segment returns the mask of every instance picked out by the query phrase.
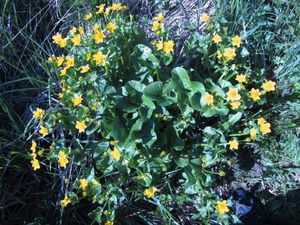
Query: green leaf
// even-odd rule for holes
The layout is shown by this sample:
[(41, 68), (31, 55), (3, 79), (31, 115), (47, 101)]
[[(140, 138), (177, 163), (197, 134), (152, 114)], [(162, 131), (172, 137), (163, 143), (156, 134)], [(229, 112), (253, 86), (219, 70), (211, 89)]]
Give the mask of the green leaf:
[(190, 83), (189, 90), (192, 92), (198, 92), (203, 93), (205, 92), (205, 88), (203, 84), (201, 82), (195, 81), (191, 81)]
[(201, 99), (201, 95), (200, 93), (197, 93), (193, 94), (191, 97), (190, 95), (189, 101), (191, 105), (195, 110), (200, 111), (201, 111), (202, 106), (201, 105), (200, 103)]
[(190, 78), (187, 72), (184, 68), (180, 67), (177, 67), (172, 70), (172, 77), (174, 81), (178, 84), (179, 84), (185, 88), (186, 89), (190, 89), (188, 88), (192, 85), (191, 84)]
[(244, 47), (243, 46), (241, 53), (240, 53), (242, 57), (246, 57), (250, 55), (249, 54), (248, 50)]
[(180, 158), (176, 160), (175, 159), (175, 164), (176, 162), (177, 166), (182, 168), (188, 166), (189, 164), (189, 159), (185, 158)]
[(229, 115), (229, 117), (228, 121), (222, 124), (223, 128), (226, 129), (227, 129), (240, 120), (242, 116), (242, 112), (236, 112), (238, 113)]
[(215, 115), (227, 115), (229, 111), (227, 107), (225, 106), (210, 107), (205, 105), (201, 110), (203, 116), (206, 117), (211, 117)]
[(164, 54), (163, 57), (163, 61), (164, 65), (169, 65), (172, 61), (173, 59), (172, 54)]
[(157, 81), (152, 83), (147, 86), (146, 87), (144, 90), (144, 96), (154, 101), (161, 99), (163, 90), (163, 83), (161, 81)]

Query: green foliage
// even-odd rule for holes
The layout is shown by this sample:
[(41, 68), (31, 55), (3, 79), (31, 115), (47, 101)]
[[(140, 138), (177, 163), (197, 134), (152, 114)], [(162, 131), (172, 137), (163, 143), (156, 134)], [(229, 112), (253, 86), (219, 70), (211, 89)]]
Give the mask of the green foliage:
[[(35, 143), (31, 147), (32, 167), (36, 170), (40, 168), (39, 161), (45, 161), (48, 172), (58, 169), (63, 177), (61, 197), (59, 201), (62, 208), (68, 207), (69, 203), (75, 204), (82, 200), (87, 199), (99, 206), (91, 213), (91, 217), (101, 224), (108, 224), (115, 220), (117, 207), (125, 201), (153, 198), (160, 212), (166, 221), (177, 223), (162, 203), (158, 199), (167, 197), (170, 193), (165, 189), (178, 189), (178, 193), (189, 195), (187, 202), (191, 202), (193, 198), (200, 198), (198, 206), (200, 213), (194, 213), (194, 218), (208, 223), (211, 217), (226, 223), (237, 220), (235, 216), (227, 212), (230, 200), (223, 207), (219, 197), (209, 192), (211, 187), (215, 187), (217, 180), (224, 176), (234, 151), (242, 148), (245, 143), (259, 139), (271, 132), (271, 125), (261, 117), (260, 107), (267, 103), (275, 88), (275, 82), (265, 80), (247, 62), (249, 54), (240, 35), (230, 33), (217, 18), (212, 19), (204, 33), (195, 32), (187, 44), (187, 50), (191, 55), (194, 48), (201, 56), (200, 61), (195, 67), (185, 68), (172, 62), (173, 42), (163, 28), (161, 14), (153, 19), (152, 28), (157, 37), (151, 46), (130, 17), (123, 13), (123, 6), (115, 4), (106, 8), (98, 7), (99, 13), (85, 14), (85, 20), (75, 28), (71, 28), (68, 34), (55, 34), (52, 41), (62, 48), (66, 47), (63, 55), (58, 56), (52, 55), (48, 60), (52, 65), (51, 73), (59, 75), (51, 77), (50, 84), (54, 84), (51, 92), (50, 109), (46, 112), (38, 108), (33, 113), (35, 128), (32, 138), (38, 142), (38, 146), (46, 146), (40, 154), (36, 154)], [(169, 174), (175, 173), (178, 180), (173, 184), (167, 182)], [(67, 171), (76, 171), (77, 166), (82, 169), (65, 181)], [(217, 32), (221, 41), (214, 40)]]

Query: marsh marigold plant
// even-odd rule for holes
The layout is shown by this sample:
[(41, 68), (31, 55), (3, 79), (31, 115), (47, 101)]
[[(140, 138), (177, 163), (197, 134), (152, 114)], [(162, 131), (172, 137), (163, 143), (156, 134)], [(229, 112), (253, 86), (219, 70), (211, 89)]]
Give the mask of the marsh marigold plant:
[[(113, 225), (118, 207), (132, 201), (142, 200), (157, 205), (157, 213), (164, 203), (167, 208), (171, 201), (176, 201), (184, 196), (188, 196), (187, 201), (193, 202), (193, 199), (201, 199), (194, 210), (194, 217), (201, 221), (215, 219), (227, 224), (234, 220), (230, 199), (223, 199), (212, 191), (216, 181), (225, 178), (232, 159), (247, 144), (262, 140), (273, 131), (271, 121), (263, 115), (263, 106), (276, 91), (276, 82), (271, 79), (253, 79), (255, 71), (247, 62), (246, 36), (236, 33), (231, 33), (215, 20), (213, 15), (203, 14), (199, 16), (201, 22), (207, 26), (202, 33), (193, 33), (182, 50), (187, 55), (192, 54), (198, 61), (194, 64), (176, 60), (177, 43), (168, 33), (164, 26), (164, 13), (158, 13), (153, 18), (150, 25), (155, 38), (150, 41), (138, 27), (132, 17), (128, 15), (127, 7), (118, 2), (111, 5), (102, 4), (83, 15), (81, 22), (70, 27), (67, 32), (58, 32), (52, 36), (53, 45), (63, 50), (63, 54), (51, 55), (47, 61), (51, 67), (51, 107), (37, 107), (33, 109), (32, 120), (35, 128), (28, 149), (29, 160), (34, 171), (56, 173), (63, 178), (59, 181), (62, 187), (57, 195), (57, 208), (74, 207), (81, 199), (85, 199), (95, 206), (89, 215), (100, 224)], [(168, 218), (163, 218), (165, 224), (169, 223)], [(175, 178), (177, 182), (168, 182)]]

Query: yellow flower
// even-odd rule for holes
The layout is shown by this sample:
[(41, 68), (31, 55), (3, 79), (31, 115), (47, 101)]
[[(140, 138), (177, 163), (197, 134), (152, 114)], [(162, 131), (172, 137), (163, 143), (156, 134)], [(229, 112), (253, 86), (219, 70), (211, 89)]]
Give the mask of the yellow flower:
[(37, 155), (34, 151), (33, 153), (30, 154), (33, 159), (36, 159)]
[(237, 75), (235, 79), (237, 81), (240, 83), (247, 83), (247, 79), (246, 75), (242, 74), (238, 75)]
[(97, 14), (101, 14), (105, 11), (104, 10), (106, 4), (102, 4), (95, 7), (99, 10), (95, 13)]
[(205, 22), (209, 21), (210, 17), (207, 13), (203, 13), (200, 17), (200, 20), (203, 22)]
[(148, 198), (149, 198), (153, 197), (155, 193), (157, 190), (158, 189), (154, 187), (150, 187), (144, 190), (144, 195)]
[(255, 89), (253, 87), (250, 91), (250, 98), (255, 101), (259, 100), (260, 98), (261, 93), (259, 89)]
[(74, 127), (80, 131), (77, 132), (81, 133), (84, 132), (87, 126), (86, 126), (84, 121), (76, 121), (76, 126)]
[(60, 76), (65, 76), (67, 71), (67, 68), (64, 68), (60, 70)]
[(106, 210), (102, 213), (106, 216), (110, 215), (110, 212), (107, 210)]
[(100, 51), (97, 52), (97, 53), (93, 55), (93, 59), (96, 63), (98, 66), (98, 64), (105, 65), (105, 61), (106, 63), (105, 59), (105, 55)]
[(67, 42), (68, 38), (65, 38), (61, 40), (58, 45), (59, 45), (60, 48), (64, 48), (67, 44)]
[(111, 7), (111, 10), (116, 11), (121, 9), (122, 7), (121, 3), (113, 3)]
[(33, 111), (33, 118), (38, 119), (38, 118), (42, 118), (45, 114), (45, 110), (38, 108), (37, 107), (35, 111)]
[(229, 146), (229, 149), (232, 150), (237, 150), (239, 145), (239, 142), (235, 139), (232, 140), (228, 142)]
[(66, 207), (70, 202), (71, 204), (71, 200), (66, 196), (68, 195), (66, 195), (63, 200), (60, 201), (61, 208), (62, 206), (63, 208)]
[(84, 189), (88, 186), (88, 180), (84, 178), (83, 178), (79, 180), (80, 183), (79, 188)]
[(93, 110), (97, 110), (98, 106), (98, 102), (93, 102), (92, 105), (91, 109)]
[(72, 35), (76, 33), (77, 29), (77, 28), (73, 26), (70, 30), (69, 33)]
[(122, 8), (120, 9), (124, 10), (128, 10), (128, 7), (126, 6), (122, 6)]
[(164, 45), (163, 41), (161, 40), (159, 40), (155, 45), (157, 49), (158, 50), (162, 50)]
[(173, 40), (169, 40), (165, 42), (164, 41), (163, 50), (164, 52), (168, 54), (169, 53), (172, 51), (173, 51), (174, 44)]
[(86, 20), (86, 21), (91, 19), (93, 15), (92, 13), (89, 13), (84, 16), (84, 20)]
[(221, 215), (222, 215), (227, 212), (229, 212), (229, 209), (227, 205), (227, 201), (225, 200), (223, 201), (217, 201), (216, 208), (217, 212)]
[(230, 48), (225, 48), (224, 51), (223, 55), (226, 61), (232, 60), (234, 59), (236, 55), (235, 50), (236, 49), (232, 48), (228, 47)]
[(82, 102), (83, 98), (79, 95), (76, 96), (71, 100), (73, 104), (73, 106), (77, 106), (78, 105)]
[(240, 100), (241, 98), (240, 94), (238, 92), (238, 88), (229, 88), (228, 92), (226, 94), (228, 99), (232, 101)]
[(84, 29), (81, 25), (78, 29), (79, 34), (83, 35), (82, 34), (84, 33)]
[(52, 37), (53, 41), (53, 43), (57, 44), (58, 46), (62, 48), (66, 46), (68, 38), (66, 37), (67, 38), (63, 38), (61, 33), (58, 33), (56, 34)]
[(121, 155), (118, 149), (116, 148), (115, 148), (111, 151), (110, 155), (114, 160), (118, 161), (119, 160)]
[(40, 133), (44, 138), (48, 133), (48, 129), (43, 126), (40, 126), (39, 134)]
[(275, 91), (275, 87), (276, 83), (272, 81), (268, 80), (267, 80), (263, 83), (262, 87), (265, 91), (270, 92), (271, 91)]
[(223, 56), (221, 51), (217, 50), (217, 58), (219, 59), (223, 58), (221, 57)]
[(106, 15), (104, 16), (108, 16), (111, 10), (111, 7), (107, 7), (104, 14)]
[(223, 171), (220, 171), (219, 174), (219, 176), (223, 177), (227, 174)]
[(260, 132), (264, 135), (271, 132), (271, 131), (270, 127), (271, 129), (271, 124), (269, 123), (264, 123), (260, 124)]
[(151, 30), (153, 31), (157, 31), (163, 28), (163, 24), (157, 21), (153, 21), (152, 23), (152, 27)]
[(31, 164), (34, 171), (38, 169), (40, 169), (40, 165), (38, 160), (35, 158), (32, 160), (31, 159)]
[(78, 34), (74, 35), (71, 39), (71, 40), (74, 45), (75, 46), (76, 46), (80, 45), (81, 39), (81, 38), (80, 34)]
[(58, 98), (61, 98), (59, 99), (63, 98), (64, 94), (63, 96), (63, 93), (58, 93)]
[(30, 150), (34, 153), (36, 151), (37, 143), (33, 140), (32, 139), (32, 144)]
[(91, 60), (92, 56), (91, 52), (88, 52), (86, 55), (86, 60), (89, 61)]
[(65, 168), (69, 161), (68, 162), (67, 155), (63, 152), (65, 151), (59, 151), (57, 158), (58, 156), (58, 162), (60, 167), (64, 167)]
[(212, 95), (207, 92), (206, 92), (203, 97), (203, 99), (206, 105), (211, 106), (209, 105), (213, 105), (214, 99), (213, 95)]
[(99, 24), (95, 23), (92, 27), (93, 32), (98, 32), (99, 30)]
[(106, 37), (103, 31), (101, 30), (96, 30), (95, 32), (94, 30), (93, 38), (96, 44), (98, 44), (104, 41), (105, 36)]
[(120, 142), (116, 140), (111, 140), (110, 142), (109, 140), (109, 145), (112, 146), (114, 146), (118, 144)]
[(81, 66), (81, 71), (79, 72), (84, 73), (85, 73), (89, 71), (90, 69), (89, 65), (87, 64), (83, 66)]
[(59, 55), (56, 59), (56, 65), (59, 67), (63, 64), (64, 60), (64, 58), (60, 56)]
[(259, 125), (263, 124), (267, 122), (264, 118), (260, 117), (262, 118), (258, 118), (257, 121), (258, 126)]
[(250, 137), (251, 140), (255, 140), (257, 136), (257, 133), (255, 129), (253, 128), (251, 128), (249, 132), (250, 136)]
[(221, 42), (222, 40), (221, 36), (217, 34), (215, 34), (214, 36), (213, 34), (212, 41), (217, 44)]
[(108, 31), (113, 32), (116, 28), (116, 24), (111, 22), (107, 24), (107, 27)]
[(241, 38), (237, 35), (231, 38), (231, 42), (233, 46), (240, 47), (241, 42)]
[(163, 20), (164, 19), (164, 15), (161, 13), (158, 14), (152, 19), (159, 22)]
[(67, 69), (74, 66), (74, 58), (69, 56), (67, 56), (66, 58), (65, 65), (66, 70)]
[(48, 59), (48, 62), (52, 63), (55, 59), (55, 55), (52, 54)]
[(61, 33), (56, 33), (56, 34), (52, 36), (53, 43), (57, 44), (58, 46), (61, 40), (62, 38), (63, 40), (62, 35)]
[(91, 181), (93, 185), (98, 185), (99, 183), (96, 179), (92, 179)]
[(234, 101), (230, 103), (232, 109), (234, 110), (239, 108), (241, 104), (239, 101)]
[(103, 225), (114, 225), (114, 222), (112, 221), (108, 221)]

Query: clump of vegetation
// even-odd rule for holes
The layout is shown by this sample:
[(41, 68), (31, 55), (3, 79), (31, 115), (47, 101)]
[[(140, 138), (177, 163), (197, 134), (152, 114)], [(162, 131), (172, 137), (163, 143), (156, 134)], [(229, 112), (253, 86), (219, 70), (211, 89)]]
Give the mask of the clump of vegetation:
[[(75, 204), (84, 199), (88, 199), (99, 206), (92, 213), (98, 223), (113, 224), (115, 219), (115, 211), (119, 205), (132, 199), (136, 201), (143, 198), (153, 199), (158, 205), (185, 195), (184, 203), (198, 198), (197, 209), (193, 218), (208, 222), (212, 218), (217, 219), (227, 224), (238, 219), (230, 213), (230, 200), (226, 201), (210, 190), (225, 173), (231, 163), (230, 158), (247, 143), (263, 138), (271, 132), (271, 125), (263, 114), (261, 108), (273, 95), (276, 85), (274, 81), (262, 78), (262, 74), (252, 70), (247, 62), (249, 54), (243, 43), (247, 41), (239, 34), (232, 34), (212, 17), (205, 13), (199, 19), (208, 26), (203, 35), (196, 33), (186, 45), (189, 52), (196, 50), (201, 54), (201, 58), (194, 68), (183, 68), (173, 62), (174, 41), (170, 39), (163, 25), (164, 15), (160, 13), (152, 20), (152, 30), (157, 36), (157, 40), (153, 41), (151, 46), (130, 17), (123, 12), (128, 8), (118, 3), (108, 6), (102, 4), (97, 7), (97, 11), (86, 14), (82, 23), (70, 28), (68, 34), (58, 33), (52, 37), (54, 43), (64, 50), (61, 55), (51, 55), (47, 61), (53, 65), (53, 72), (59, 79), (52, 79), (51, 108), (47, 109), (36, 108), (32, 115), (37, 124), (31, 147), (31, 163), (34, 170), (39, 170), (41, 161), (50, 173), (58, 171), (61, 178), (62, 191), (59, 195), (60, 206), (64, 208), (70, 204)], [(165, 222), (173, 220), (172, 216), (164, 215)], [(176, 196), (172, 194), (172, 190), (177, 190)]]

